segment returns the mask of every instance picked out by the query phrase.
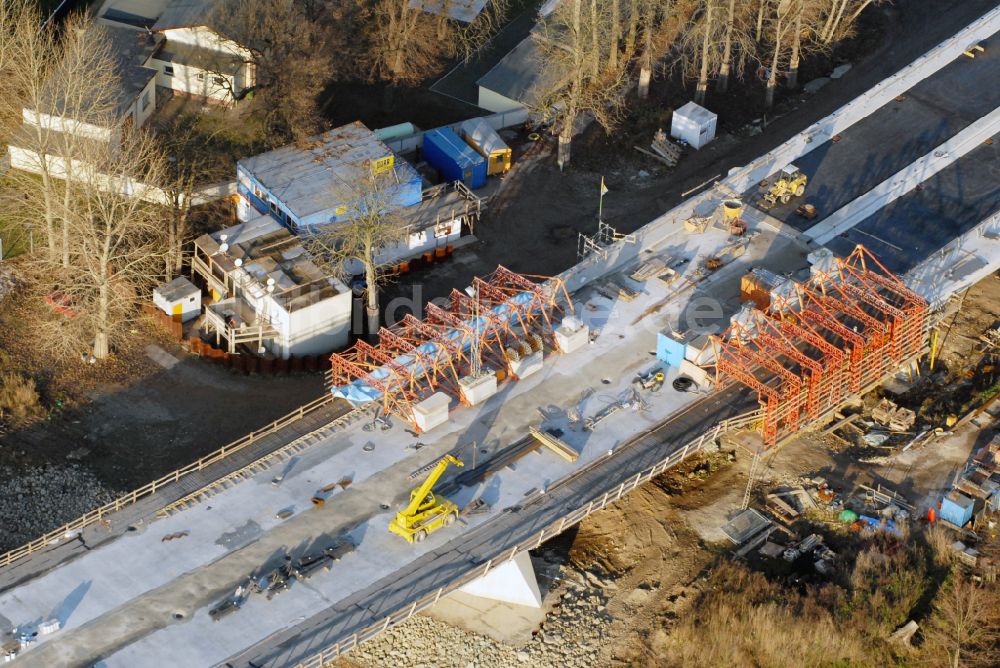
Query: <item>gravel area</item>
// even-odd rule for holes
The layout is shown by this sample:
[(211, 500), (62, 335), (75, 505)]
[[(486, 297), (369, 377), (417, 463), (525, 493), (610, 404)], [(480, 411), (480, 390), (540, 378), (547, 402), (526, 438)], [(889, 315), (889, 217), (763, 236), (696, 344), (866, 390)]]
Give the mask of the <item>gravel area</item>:
[(606, 609), (607, 593), (615, 588), (614, 583), (586, 571), (582, 572), (565, 565), (560, 568), (560, 599), (532, 639), (521, 647), (514, 647), (474, 633), (470, 633), (421, 615), (416, 616), (359, 647), (341, 665), (355, 664), (367, 668), (507, 668), (520, 665), (535, 668), (586, 668), (603, 664), (599, 658), (612, 620)]
[(9, 467), (0, 467), (0, 506), (3, 510), (3, 530), (0, 534), (0, 549), (4, 551), (18, 547), (98, 506), (111, 501), (117, 494), (101, 485), (94, 475), (80, 465), (52, 465), (16, 470)]

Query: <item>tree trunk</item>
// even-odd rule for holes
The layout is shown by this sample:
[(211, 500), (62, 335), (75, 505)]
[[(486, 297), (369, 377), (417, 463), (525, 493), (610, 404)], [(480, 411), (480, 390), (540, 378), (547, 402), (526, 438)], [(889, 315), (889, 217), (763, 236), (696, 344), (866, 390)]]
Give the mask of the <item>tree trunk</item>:
[(97, 317), (95, 337), (93, 354), (96, 359), (103, 359), (109, 356), (108, 323), (109, 301), (109, 286), (106, 277), (103, 277), (99, 292)]
[(708, 85), (709, 67), (709, 55), (711, 44), (711, 40), (713, 12), (713, 0), (709, 0), (706, 4), (706, 12), (704, 18), (704, 34), (701, 52), (701, 62), (698, 81), (694, 101), (700, 105), (704, 104)]
[(561, 172), (565, 166), (569, 164), (571, 155), (572, 127), (566, 126), (570, 129), (564, 129), (560, 134), (558, 138), (558, 149), (557, 162)]
[(828, 32), (823, 36), (823, 43), (828, 44), (832, 41), (838, 30), (842, 20), (844, 12), (850, 0), (842, 0), (842, 1), (832, 21), (830, 24)]
[(792, 49), (789, 64), (789, 69), (786, 80), (787, 86), (791, 89), (798, 89), (798, 71), (800, 63), (801, 40), (802, 20), (801, 5), (796, 16), (793, 38)]
[(720, 92), (724, 93), (728, 90), (732, 53), (732, 38), (734, 29), (735, 13), (735, 4), (736, 0), (729, 0), (724, 46), (717, 87)]
[(629, 19), (628, 28), (625, 35), (623, 50), (624, 57), (627, 61), (632, 55), (637, 43), (639, 24), (639, 17), (638, 0), (630, 0), (629, 9)]
[(591, 37), (591, 55), (592, 61), (591, 66), (592, 74), (595, 78), (598, 76), (601, 64), (598, 19), (597, 0), (591, 0), (591, 23), (590, 27)]
[(765, 100), (765, 105), (767, 109), (773, 108), (777, 79), (777, 75), (780, 53), (782, 46), (782, 26), (783, 18), (779, 16), (775, 33), (774, 53), (771, 64), (771, 69), (768, 76)]
[[(50, 261), (55, 261), (57, 257), (57, 248), (55, 231), (54, 206), (52, 201), (51, 184), (51, 179), (48, 174), (46, 169), (43, 167), (40, 174), (42, 181), (42, 191), (45, 211), (44, 213), (46, 229), (46, 236)], [(45, 162), (43, 158), (40, 162)]]
[(652, 71), (652, 27), (647, 25), (644, 31), (645, 44), (641, 57), (641, 61), (638, 86), (638, 98), (643, 99), (648, 98), (650, 84)]
[(644, 63), (640, 68), (638, 86), (638, 95), (639, 99), (647, 99), (648, 97), (651, 77), (651, 69), (647, 63)]
[(367, 299), (366, 308), (368, 334), (369, 340), (376, 336), (379, 328), (378, 278), (374, 258), (374, 250), (370, 247), (365, 247), (365, 263), (366, 295)]
[(611, 0), (610, 35), (610, 44), (608, 58), (608, 70), (612, 72), (617, 71), (618, 63), (619, 44), (621, 39), (620, 12), (619, 0)]
[(759, 5), (757, 14), (755, 34), (755, 40), (758, 44), (761, 41), (763, 32), (763, 24), (764, 16), (768, 0), (759, 0)]

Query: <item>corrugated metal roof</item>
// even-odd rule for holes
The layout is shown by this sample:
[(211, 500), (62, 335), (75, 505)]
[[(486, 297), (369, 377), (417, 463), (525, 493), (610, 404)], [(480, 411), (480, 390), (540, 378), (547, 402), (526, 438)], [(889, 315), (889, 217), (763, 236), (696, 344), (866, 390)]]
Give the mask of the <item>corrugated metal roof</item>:
[(477, 81), (478, 85), (513, 100), (527, 104), (533, 103), (531, 92), (538, 82), (542, 71), (542, 62), (537, 42), (531, 35), (523, 40), (485, 75)]
[(489, 156), (496, 152), (509, 150), (509, 148), (499, 135), (485, 119), (479, 118), (468, 119), (461, 124), (461, 131)]
[[(251, 175), (290, 212), (300, 220), (314, 214), (332, 210), (356, 202), (374, 161), (393, 155), (391, 150), (360, 122), (356, 121), (306, 140), (300, 144), (287, 146), (256, 156), (240, 160), (237, 164)], [(394, 169), (398, 183), (420, 182), (420, 177), (416, 170), (402, 159), (394, 158)]]
[(469, 168), (482, 163), (484, 158), (464, 141), (449, 127), (444, 127), (429, 131), (424, 134), (424, 142), (433, 141), (439, 145), (455, 162), (462, 169)]
[(674, 114), (689, 120), (699, 126), (703, 126), (711, 122), (717, 118), (716, 114), (699, 105), (692, 101), (675, 110)]

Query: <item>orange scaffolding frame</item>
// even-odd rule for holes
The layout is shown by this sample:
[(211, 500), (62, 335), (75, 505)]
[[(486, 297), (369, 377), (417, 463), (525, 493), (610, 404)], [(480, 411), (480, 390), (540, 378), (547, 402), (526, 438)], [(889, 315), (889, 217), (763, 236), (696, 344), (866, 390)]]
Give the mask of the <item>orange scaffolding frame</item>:
[(762, 431), (765, 447), (770, 447), (841, 404), (850, 393), (857, 394), (883, 378), (886, 373), (922, 351), (929, 304), (884, 267), (865, 247), (859, 245), (845, 258), (835, 258), (828, 271), (816, 271), (806, 282), (793, 285), (794, 300), (785, 292), (774, 291), (766, 312), (748, 306), (733, 319), (724, 334), (710, 338), (715, 354), (716, 388), (720, 388), (735, 380), (757, 392), (764, 412)]
[(524, 354), (542, 349), (547, 344), (551, 350), (558, 350), (553, 328), (566, 312), (573, 313), (573, 306), (563, 282), (560, 278), (518, 274), (500, 266), (485, 279), (474, 278), (471, 296), (457, 290), (451, 291), (447, 308), (429, 302), (426, 306), (426, 317), (422, 320), (408, 314), (392, 327), (379, 329), (377, 346), (359, 340), (348, 350), (331, 355), (331, 369), (327, 382), (336, 389), (354, 385), (364, 389), (363, 396), (379, 400), (384, 412), (396, 415), (417, 429), (413, 406), (437, 391), (442, 392), (464, 402), (459, 380), (474, 369), (473, 350), (478, 349), (482, 366), (495, 366), (499, 382), (512, 378), (511, 367)]

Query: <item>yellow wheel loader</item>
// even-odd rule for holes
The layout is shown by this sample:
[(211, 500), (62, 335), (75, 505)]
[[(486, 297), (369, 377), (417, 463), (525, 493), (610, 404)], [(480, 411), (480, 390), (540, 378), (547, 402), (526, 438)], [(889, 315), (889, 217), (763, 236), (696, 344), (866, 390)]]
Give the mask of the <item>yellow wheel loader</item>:
[[(794, 165), (791, 164), (782, 169), (776, 182), (770, 185), (760, 202), (765, 209), (778, 203), (787, 204), (793, 196), (798, 197), (803, 196), (809, 178)], [(766, 187), (766, 183), (761, 185)]]
[(458, 508), (455, 503), (443, 497), (435, 496), (431, 490), (450, 464), (460, 467), (464, 466), (463, 462), (451, 455), (446, 455), (437, 463), (428, 476), (420, 486), (411, 491), (409, 504), (389, 523), (389, 531), (403, 537), (411, 544), (422, 542), (427, 535), (444, 526), (451, 526), (458, 519)]

